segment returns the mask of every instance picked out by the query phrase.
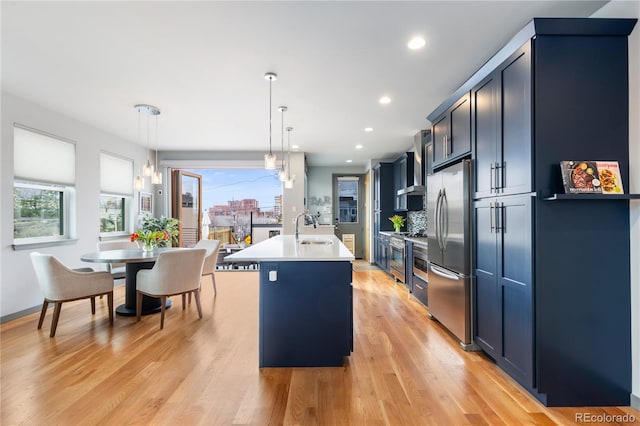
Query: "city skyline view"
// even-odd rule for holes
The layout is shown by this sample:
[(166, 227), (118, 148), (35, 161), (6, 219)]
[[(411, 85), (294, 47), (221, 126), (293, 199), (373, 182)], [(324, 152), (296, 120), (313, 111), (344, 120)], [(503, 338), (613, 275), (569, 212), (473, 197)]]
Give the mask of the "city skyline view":
[(188, 171), (202, 176), (202, 206), (205, 211), (216, 205), (227, 205), (230, 200), (257, 199), (260, 210), (273, 210), (275, 202), (275, 197), (282, 194), (282, 184), (279, 179), (277, 170), (251, 169), (190, 169)]

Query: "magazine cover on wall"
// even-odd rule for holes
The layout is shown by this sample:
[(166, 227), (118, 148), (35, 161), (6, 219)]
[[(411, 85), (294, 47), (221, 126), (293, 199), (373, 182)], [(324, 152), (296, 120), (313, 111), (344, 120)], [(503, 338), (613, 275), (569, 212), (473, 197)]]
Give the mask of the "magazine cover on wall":
[(144, 214), (153, 215), (153, 196), (151, 193), (139, 192), (139, 213)]
[(618, 162), (614, 161), (599, 161), (577, 160), (563, 161), (560, 163), (565, 193), (570, 194), (586, 194), (590, 193), (599, 194), (624, 194), (622, 181)]

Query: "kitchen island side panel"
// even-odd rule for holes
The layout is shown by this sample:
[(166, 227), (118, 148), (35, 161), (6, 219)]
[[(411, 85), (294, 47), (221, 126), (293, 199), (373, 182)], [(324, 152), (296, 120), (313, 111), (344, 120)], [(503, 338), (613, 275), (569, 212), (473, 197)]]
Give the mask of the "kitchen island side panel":
[(259, 328), (259, 367), (306, 367), (343, 366), (343, 356), (350, 355), (352, 348), (352, 264), (348, 261), (317, 261), (279, 262), (275, 261), (260, 263)]

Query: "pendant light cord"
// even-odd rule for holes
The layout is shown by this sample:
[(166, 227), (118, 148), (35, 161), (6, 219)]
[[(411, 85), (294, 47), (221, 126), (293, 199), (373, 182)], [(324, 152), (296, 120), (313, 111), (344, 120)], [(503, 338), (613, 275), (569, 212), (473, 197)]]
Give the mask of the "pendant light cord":
[(269, 154), (272, 155), (272, 84), (273, 78), (269, 76), (269, 139), (270, 147)]

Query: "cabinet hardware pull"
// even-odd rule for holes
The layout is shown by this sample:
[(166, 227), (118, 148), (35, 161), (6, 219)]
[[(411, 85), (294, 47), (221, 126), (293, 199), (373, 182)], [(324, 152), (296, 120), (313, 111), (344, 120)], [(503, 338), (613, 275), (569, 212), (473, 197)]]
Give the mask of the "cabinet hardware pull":
[(415, 284), (417, 288), (421, 289), (419, 290), (424, 290), (424, 287), (420, 286), (419, 284)]
[(503, 212), (504, 207), (504, 203), (496, 203), (496, 232), (500, 232), (504, 233), (505, 229), (504, 228), (504, 216), (503, 218), (504, 210)]
[(446, 134), (442, 139), (442, 143), (443, 157), (446, 158), (447, 158), (446, 143)]
[(493, 208), (494, 210), (493, 202), (492, 202), (490, 203), (489, 204), (489, 220), (491, 227), (491, 232), (493, 235), (493, 231), (496, 229), (495, 224), (495, 218), (493, 217), (494, 213)]
[(492, 161), (490, 168), (490, 192), (493, 193), (495, 189), (495, 173), (496, 163), (493, 163)]

